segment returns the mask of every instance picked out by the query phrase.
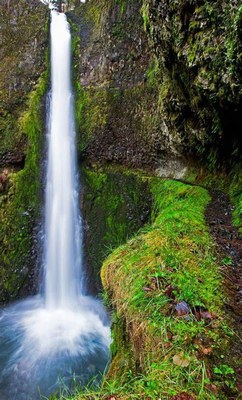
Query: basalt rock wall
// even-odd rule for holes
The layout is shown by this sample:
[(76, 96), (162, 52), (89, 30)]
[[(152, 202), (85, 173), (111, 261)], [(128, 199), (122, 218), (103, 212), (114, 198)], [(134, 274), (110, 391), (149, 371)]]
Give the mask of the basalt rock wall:
[(221, 0), (212, 1), (198, 0), (179, 0), (171, 1), (144, 0), (143, 7), (143, 14), (146, 30), (151, 40), (151, 45), (157, 59), (157, 76), (159, 80), (160, 91), (160, 109), (165, 123), (173, 139), (175, 146), (184, 154), (189, 154), (192, 158), (196, 157), (213, 167), (225, 164), (230, 165), (238, 161), (241, 156), (241, 143), (240, 139), (242, 127), (241, 107), (242, 103), (242, 9), (241, 2), (236, 0), (231, 1)]
[(152, 58), (152, 52), (149, 46), (147, 36), (143, 28), (143, 22), (141, 12), (141, 2), (96, 1), (94, 0), (80, 6), (68, 14), (73, 26), (74, 58), (74, 73), (77, 92), (77, 117), (79, 128), (79, 147), (80, 155), (92, 161), (115, 162), (130, 166), (143, 167), (155, 165), (159, 154), (164, 147), (160, 134), (160, 127), (162, 122), (158, 123), (157, 105), (158, 97), (158, 90), (147, 82), (147, 74)]
[(240, 156), (240, 134), (242, 127), (241, 108), (242, 102), (241, 63), (242, 10), (238, 0), (226, 1), (218, 0), (214, 2), (186, 0), (173, 2), (152, 0), (134, 1), (105, 1), (87, 0), (86, 4), (78, 5), (68, 14), (73, 24), (73, 31), (75, 43), (75, 81), (77, 85), (78, 101), (77, 111), (79, 127), (79, 147), (81, 156), (93, 160), (121, 163), (136, 167), (145, 166), (155, 167), (171, 159), (198, 162), (214, 168), (236, 163)]

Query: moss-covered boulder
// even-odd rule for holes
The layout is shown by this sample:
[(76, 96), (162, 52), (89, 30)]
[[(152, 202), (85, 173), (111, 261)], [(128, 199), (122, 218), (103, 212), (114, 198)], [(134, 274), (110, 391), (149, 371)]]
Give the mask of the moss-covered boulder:
[(156, 205), (153, 216), (153, 223), (125, 244), (114, 251), (104, 263), (102, 270), (103, 284), (109, 295), (115, 310), (114, 327), (113, 359), (108, 377), (98, 398), (103, 399), (109, 393), (123, 399), (176, 399), (180, 398), (199, 399), (225, 399), (237, 395), (234, 372), (227, 346), (233, 334), (226, 321), (223, 309), (223, 301), (220, 286), (221, 281), (214, 246), (205, 223), (204, 212), (210, 199), (205, 189), (175, 181), (153, 180), (153, 192)]

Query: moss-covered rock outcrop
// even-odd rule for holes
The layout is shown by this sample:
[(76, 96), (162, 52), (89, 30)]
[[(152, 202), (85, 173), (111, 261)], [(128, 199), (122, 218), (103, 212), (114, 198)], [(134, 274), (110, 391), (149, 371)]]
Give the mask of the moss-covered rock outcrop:
[(114, 251), (104, 263), (102, 270), (102, 281), (115, 312), (113, 319), (113, 329), (114, 341), (112, 346), (113, 358), (110, 370), (99, 392), (87, 389), (87, 394), (78, 394), (77, 400), (87, 400), (113, 398), (125, 400), (136, 399), (159, 399), (175, 400), (180, 399), (224, 399), (237, 396), (234, 371), (227, 346), (233, 333), (229, 326), (223, 309), (222, 284), (214, 244), (209, 234), (204, 215), (205, 210), (211, 198), (205, 189), (175, 181), (170, 181), (151, 178), (151, 184), (155, 203), (152, 223), (141, 230), (137, 235)]
[[(105, 263), (102, 272), (103, 283), (114, 303), (118, 318), (125, 322), (127, 336), (131, 344), (131, 355), (136, 369), (140, 369), (146, 378), (136, 383), (135, 395), (141, 390), (141, 398), (170, 398), (183, 392), (200, 399), (214, 398), (211, 383), (216, 377), (210, 369), (209, 360), (220, 347), (225, 351), (226, 336), (221, 318), (223, 317), (221, 296), (216, 289), (219, 285), (218, 267), (215, 262), (213, 246), (206, 228), (204, 218), (204, 210), (210, 198), (204, 189), (188, 186), (178, 182), (166, 181), (158, 181), (153, 188), (156, 201), (157, 211), (154, 215), (153, 225), (127, 244), (115, 251)], [(121, 353), (117, 352), (118, 362), (125, 363)], [(119, 376), (119, 367), (115, 371)], [(223, 398), (221, 392), (217, 398)]]
[(33, 290), (33, 277), (36, 269), (38, 235), (36, 230), (36, 223), (40, 216), (41, 192), (41, 166), (45, 126), (45, 109), (44, 98), (48, 85), (48, 67), (46, 61), (46, 52), (48, 40), (48, 8), (38, 1), (2, 1), (0, 6), (1, 22), (0, 32), (1, 40), (0, 95), (0, 227), (0, 245), (1, 249), (0, 258), (0, 301), (5, 302), (27, 293)]
[(33, 291), (36, 283), (36, 277), (38, 272), (37, 263), (37, 259), (41, 257), (40, 246), (40, 228), (36, 225), (41, 216), (42, 200), (42, 190), (41, 169), (44, 141), (45, 122), (44, 111), (45, 108), (44, 99), (48, 86), (48, 75), (46, 72), (40, 79), (34, 90), (29, 97), (26, 110), (18, 121), (19, 127), (19, 131), (26, 141), (26, 155), (24, 168), (17, 172), (13, 170), (4, 168), (7, 173), (7, 181), (4, 188), (0, 193), (0, 245), (1, 249), (0, 258), (0, 302), (6, 302)]
[(73, 26), (73, 41), (75, 57), (74, 69), (77, 103), (77, 119), (79, 139), (79, 151), (82, 156), (94, 161), (113, 162), (131, 166), (140, 167), (155, 165), (159, 155), (163, 148), (159, 131), (158, 117), (156, 113), (158, 97), (158, 90), (147, 82), (147, 71), (149, 67), (151, 56), (146, 35), (143, 29), (143, 23), (140, 11), (141, 2), (123, 1), (100, 1), (95, 0), (87, 2), (68, 14)]
[(242, 127), (241, 111), (242, 101), (241, 65), (242, 55), (242, 9), (240, 1), (193, 1), (188, 0), (171, 2), (167, 1), (144, 0), (142, 11), (146, 30), (151, 39), (151, 44), (157, 59), (157, 78), (160, 82), (159, 107), (172, 141), (176, 149), (183, 154), (189, 155), (193, 158), (197, 156), (204, 162), (213, 167), (225, 164), (231, 165), (241, 157), (241, 147), (240, 134)]
[(183, 157), (188, 161), (195, 160), (212, 168), (235, 164), (240, 158), (240, 134), (242, 127), (240, 111), (242, 105), (241, 70), (242, 44), (242, 9), (239, 1), (229, 2), (189, 1), (158, 1), (154, 0), (132, 1), (103, 1), (90, 0), (69, 13), (80, 41), (75, 67), (79, 103), (77, 108), (80, 126), (80, 153), (91, 159), (124, 163), (135, 166), (155, 166), (171, 156), (178, 159)]
[(151, 210), (151, 196), (149, 184), (149, 179), (138, 175), (131, 171), (123, 171), (122, 169), (114, 168), (94, 169), (96, 168), (83, 168), (81, 172), (82, 191), (81, 200), (82, 213), (84, 221), (84, 244), (86, 267), (91, 277), (90, 287), (96, 286), (101, 289), (100, 274), (101, 266), (106, 257), (117, 247), (124, 243), (142, 227), (146, 223), (149, 221)]
[(45, 58), (48, 38), (46, 34), (46, 25), (48, 13), (48, 8), (39, 1), (35, 0), (28, 1), (22, 0), (2, 0), (0, 6), (0, 17), (1, 19), (0, 32), (1, 41), (0, 62), (0, 167), (13, 164), (23, 165), (25, 156), (25, 152), (27, 145), (26, 138), (22, 133), (19, 123), (19, 116), (26, 110), (28, 94), (32, 91), (37, 82), (39, 77), (46, 67)]

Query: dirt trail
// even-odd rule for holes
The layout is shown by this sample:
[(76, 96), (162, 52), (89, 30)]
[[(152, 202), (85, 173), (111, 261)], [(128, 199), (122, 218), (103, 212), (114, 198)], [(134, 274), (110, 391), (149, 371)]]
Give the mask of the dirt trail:
[[(210, 193), (212, 200), (208, 206), (206, 212), (206, 219), (212, 235), (215, 241), (217, 248), (217, 252), (221, 267), (221, 273), (224, 278), (225, 298), (225, 309), (230, 318), (233, 319), (235, 335), (231, 341), (229, 351), (230, 357), (236, 373), (237, 383), (240, 394), (238, 398), (242, 398), (242, 370), (242, 285), (242, 238), (239, 234), (237, 229), (232, 225), (232, 214), (233, 208), (229, 202), (228, 196), (220, 192), (212, 191)], [(229, 399), (235, 399), (235, 397), (228, 396)]]

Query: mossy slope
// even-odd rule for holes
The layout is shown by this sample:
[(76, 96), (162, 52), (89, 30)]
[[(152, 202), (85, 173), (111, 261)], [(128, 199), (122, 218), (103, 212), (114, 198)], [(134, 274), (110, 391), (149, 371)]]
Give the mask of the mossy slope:
[(114, 251), (105, 262), (102, 269), (102, 280), (109, 299), (115, 310), (113, 328), (114, 339), (113, 346), (113, 359), (110, 370), (99, 393), (90, 391), (75, 398), (79, 399), (105, 399), (112, 395), (116, 399), (176, 399), (179, 394), (190, 399), (226, 399), (224, 389), (235, 395), (234, 377), (233, 370), (227, 360), (226, 347), (232, 333), (224, 319), (222, 294), (220, 287), (220, 277), (214, 249), (205, 221), (204, 213), (210, 198), (206, 190), (202, 188), (188, 185), (175, 181), (155, 180), (151, 183), (156, 206), (153, 215), (153, 223), (140, 231), (138, 235)]

